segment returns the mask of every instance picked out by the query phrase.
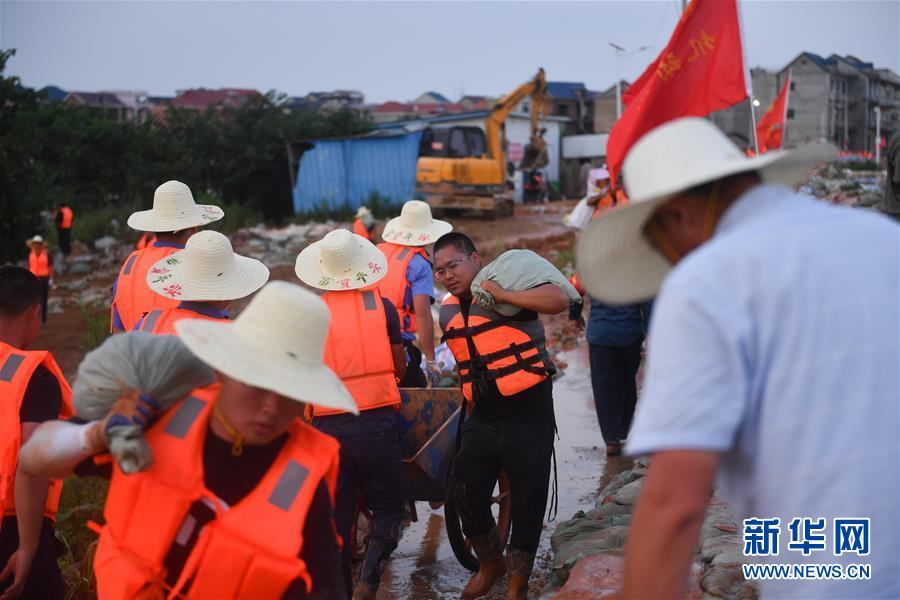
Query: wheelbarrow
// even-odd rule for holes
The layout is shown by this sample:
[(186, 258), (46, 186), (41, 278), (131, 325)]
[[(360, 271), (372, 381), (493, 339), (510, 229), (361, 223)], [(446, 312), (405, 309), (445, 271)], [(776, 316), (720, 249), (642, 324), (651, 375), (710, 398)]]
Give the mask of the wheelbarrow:
[[(461, 524), (452, 496), (448, 494), (451, 468), (456, 449), (456, 442), (462, 403), (462, 395), (460, 389), (436, 388), (400, 388), (402, 403), (397, 415), (404, 475), (406, 499), (409, 503), (411, 521), (417, 521), (415, 502), (425, 501), (434, 506), (443, 503), (446, 530), (454, 555), (463, 566), (472, 571), (478, 571), (479, 562), (463, 533)], [(501, 472), (492, 502), (501, 544), (505, 546), (510, 530), (510, 498), (506, 476)], [(360, 507), (360, 516), (369, 517), (364, 507)], [(355, 531), (352, 540), (358, 544), (358, 537)]]

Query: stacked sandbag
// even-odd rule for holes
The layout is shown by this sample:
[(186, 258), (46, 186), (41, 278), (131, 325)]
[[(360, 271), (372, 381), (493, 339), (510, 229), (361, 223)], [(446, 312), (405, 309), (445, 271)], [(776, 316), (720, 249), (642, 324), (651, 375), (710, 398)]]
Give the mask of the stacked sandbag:
[[(109, 337), (103, 344), (86, 355), (79, 367), (73, 390), (73, 403), (77, 416), (86, 420), (98, 420), (104, 417), (118, 398), (127, 390), (136, 390), (152, 398), (164, 409), (179, 401), (193, 390), (213, 383), (216, 379), (213, 370), (197, 358), (174, 336), (156, 336), (139, 332), (132, 332)], [(110, 452), (124, 473), (133, 473), (144, 469), (152, 463), (150, 449), (143, 438), (141, 425), (136, 424), (111, 427), (108, 432)]]
[(471, 285), (471, 291), (475, 302), (483, 308), (492, 310), (504, 316), (510, 317), (520, 312), (521, 308), (505, 303), (495, 303), (493, 297), (481, 287), (480, 283), (485, 280), (492, 280), (507, 291), (522, 291), (548, 283), (556, 285), (566, 293), (572, 303), (582, 303), (582, 298), (565, 276), (551, 263), (532, 251), (518, 249), (505, 252), (483, 268), (475, 277)]

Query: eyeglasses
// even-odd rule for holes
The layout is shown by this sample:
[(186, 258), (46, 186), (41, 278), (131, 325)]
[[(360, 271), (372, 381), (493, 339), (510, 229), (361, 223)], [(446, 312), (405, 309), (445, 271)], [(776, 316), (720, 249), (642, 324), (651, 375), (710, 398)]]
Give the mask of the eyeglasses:
[(450, 272), (455, 271), (458, 266), (471, 258), (471, 254), (463, 258), (458, 259), (447, 264), (444, 268), (434, 271), (435, 278), (440, 281), (443, 280), (447, 273)]

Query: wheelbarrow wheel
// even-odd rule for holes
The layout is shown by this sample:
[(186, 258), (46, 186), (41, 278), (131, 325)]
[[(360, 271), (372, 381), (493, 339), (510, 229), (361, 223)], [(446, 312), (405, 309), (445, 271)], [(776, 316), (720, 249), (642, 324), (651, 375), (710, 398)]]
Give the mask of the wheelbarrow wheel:
[[(449, 494), (444, 505), (444, 513), (447, 532), (452, 550), (459, 563), (469, 570), (474, 572), (479, 569), (479, 561), (463, 532), (457, 508), (451, 494)], [(511, 521), (510, 514), (510, 497), (508, 477), (505, 472), (501, 471), (497, 487), (497, 493), (492, 497), (491, 501), (501, 545), (501, 547), (505, 547), (509, 537)]]

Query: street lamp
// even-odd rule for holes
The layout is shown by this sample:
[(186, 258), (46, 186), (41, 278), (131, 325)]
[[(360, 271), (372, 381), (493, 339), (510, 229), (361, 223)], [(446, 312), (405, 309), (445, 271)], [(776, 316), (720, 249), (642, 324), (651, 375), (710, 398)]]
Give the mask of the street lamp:
[(629, 56), (633, 55), (648, 49), (648, 46), (643, 46), (631, 52), (627, 52), (625, 48), (611, 42), (609, 42), (609, 45), (614, 48), (616, 56), (616, 113), (617, 121), (621, 116), (622, 111), (621, 90), (620, 59)]
[(879, 106), (874, 107), (876, 129), (875, 140), (875, 160), (876, 164), (880, 169), (881, 133), (880, 131), (881, 127), (881, 110)]

